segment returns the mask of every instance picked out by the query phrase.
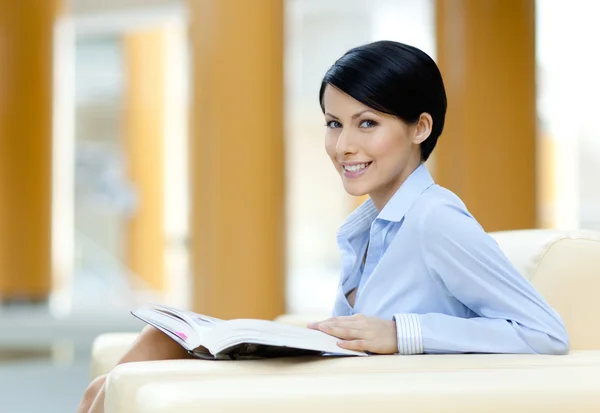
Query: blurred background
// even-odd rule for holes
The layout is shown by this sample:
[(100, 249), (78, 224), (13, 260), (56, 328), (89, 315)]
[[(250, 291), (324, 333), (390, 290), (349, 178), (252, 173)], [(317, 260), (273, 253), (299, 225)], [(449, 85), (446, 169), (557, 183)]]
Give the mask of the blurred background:
[(421, 48), (439, 62), (450, 98), (446, 128), (428, 166), (437, 182), (457, 192), (487, 231), (527, 228), (600, 229), (600, 124), (596, 121), (600, 94), (600, 59), (589, 44), (600, 36), (596, 21), (600, 5), (590, 0), (66, 0), (0, 0), (0, 412), (73, 412), (88, 381), (91, 343), (101, 332), (136, 331), (142, 327), (128, 311), (147, 302), (162, 302), (222, 317), (274, 317), (283, 313), (327, 313), (332, 305), (340, 268), (335, 231), (361, 200), (346, 195), (323, 149), (324, 124), (318, 103), (319, 83), (327, 68), (349, 48), (379, 39), (397, 40)]

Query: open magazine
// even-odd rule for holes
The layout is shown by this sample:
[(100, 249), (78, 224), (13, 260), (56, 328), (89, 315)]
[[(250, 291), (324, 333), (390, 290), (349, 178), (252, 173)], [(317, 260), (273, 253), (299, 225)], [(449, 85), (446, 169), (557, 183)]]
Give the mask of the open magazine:
[(165, 333), (195, 357), (209, 359), (238, 359), (280, 357), (306, 355), (355, 356), (365, 356), (367, 353), (343, 349), (338, 346), (336, 338), (319, 331), (267, 320), (249, 319), (222, 320), (181, 309), (160, 305), (150, 305), (131, 312), (134, 316)]

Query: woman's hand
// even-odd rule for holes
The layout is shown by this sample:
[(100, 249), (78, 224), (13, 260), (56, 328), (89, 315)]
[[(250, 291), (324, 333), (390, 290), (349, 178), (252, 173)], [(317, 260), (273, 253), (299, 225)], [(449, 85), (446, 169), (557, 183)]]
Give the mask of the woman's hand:
[(312, 322), (307, 325), (308, 328), (318, 330), (335, 337), (339, 338), (338, 345), (339, 347), (350, 350), (363, 351), (380, 354), (395, 354), (398, 352), (396, 324), (393, 320), (385, 320), (375, 317), (370, 317), (360, 314), (350, 316), (344, 316), (332, 318), (319, 322)]

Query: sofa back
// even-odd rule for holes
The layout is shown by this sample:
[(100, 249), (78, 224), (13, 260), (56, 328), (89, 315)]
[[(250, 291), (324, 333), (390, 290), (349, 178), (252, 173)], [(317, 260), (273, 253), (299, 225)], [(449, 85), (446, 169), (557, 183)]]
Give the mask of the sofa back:
[(593, 231), (524, 230), (492, 232), (490, 234), (496, 241), (507, 257), (524, 276), (528, 278), (549, 303), (556, 309), (563, 319), (570, 337), (570, 349), (576, 350), (600, 349), (600, 233)]

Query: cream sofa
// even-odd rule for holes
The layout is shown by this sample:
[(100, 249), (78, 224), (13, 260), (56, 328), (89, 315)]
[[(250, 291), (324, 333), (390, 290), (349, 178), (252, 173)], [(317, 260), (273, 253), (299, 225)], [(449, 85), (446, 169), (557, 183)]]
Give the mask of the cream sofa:
[[(107, 382), (105, 409), (106, 413), (127, 412), (231, 412), (241, 410), (253, 412), (306, 411), (323, 411), (328, 410), (350, 412), (373, 408), (381, 412), (404, 410), (416, 412), (534, 411), (555, 412), (561, 411), (600, 412), (600, 301), (597, 296), (600, 291), (600, 233), (586, 231), (568, 232), (546, 230), (531, 230), (492, 233), (494, 237), (513, 264), (531, 281), (562, 316), (570, 336), (571, 353), (565, 356), (521, 355), (433, 355), (319, 359), (311, 358), (247, 361), (208, 362), (197, 360), (183, 360), (122, 364), (110, 372)], [(97, 338), (93, 348), (93, 374), (102, 374), (111, 369), (136, 336), (132, 335), (107, 335)], [(294, 315), (282, 317), (280, 321), (303, 325), (307, 320)]]
[(379, 413), (478, 413), (533, 412), (556, 413), (596, 413), (600, 411), (600, 398), (597, 374), (599, 368), (583, 367), (563, 367), (558, 374), (550, 374), (544, 369), (489, 369), (474, 371), (436, 371), (424, 373), (414, 372), (343, 374), (320, 373), (316, 378), (308, 376), (290, 376), (283, 379), (273, 376), (223, 378), (200, 381), (196, 379), (189, 381), (177, 380), (162, 384), (155, 383), (143, 386), (137, 394), (135, 411), (146, 413), (246, 412), (251, 413), (279, 412), (292, 413), (325, 412), (361, 413), (373, 411)]

